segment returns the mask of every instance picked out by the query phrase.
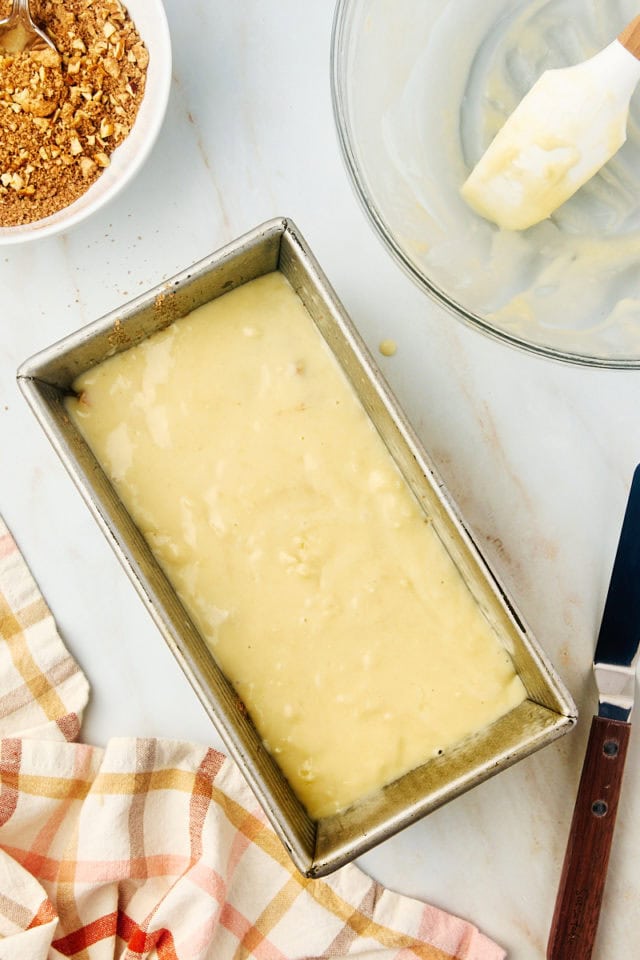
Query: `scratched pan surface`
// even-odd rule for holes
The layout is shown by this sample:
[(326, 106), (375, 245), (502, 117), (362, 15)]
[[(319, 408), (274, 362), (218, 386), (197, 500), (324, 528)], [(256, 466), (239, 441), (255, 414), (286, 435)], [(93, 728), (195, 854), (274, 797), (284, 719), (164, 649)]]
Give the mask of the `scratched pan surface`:
[[(295, 225), (288, 219), (276, 219), (260, 226), (175, 277), (27, 360), (17, 372), (20, 388), (125, 569), (232, 756), (238, 764), (299, 870), (310, 877), (328, 874), (450, 800), (567, 732), (576, 721), (576, 709), (565, 687), (487, 565), (395, 399)], [(527, 699), (511, 713), (441, 757), (436, 757), (343, 813), (312, 822), (261, 741), (241, 702), (215, 663), (207, 647), (94, 456), (65, 413), (64, 400), (75, 378), (104, 359), (137, 343), (206, 302), (272, 270), (280, 270), (292, 284), (344, 372), (408, 484), (422, 506), (480, 606), (510, 654), (527, 691)]]

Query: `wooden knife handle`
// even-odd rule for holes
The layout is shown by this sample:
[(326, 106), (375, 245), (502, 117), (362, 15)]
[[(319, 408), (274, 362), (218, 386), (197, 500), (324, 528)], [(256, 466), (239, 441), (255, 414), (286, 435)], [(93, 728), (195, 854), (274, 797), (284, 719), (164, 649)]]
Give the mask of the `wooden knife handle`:
[(547, 950), (547, 960), (587, 960), (591, 957), (598, 924), (631, 726), (629, 723), (606, 719), (597, 716), (593, 718), (565, 856)]

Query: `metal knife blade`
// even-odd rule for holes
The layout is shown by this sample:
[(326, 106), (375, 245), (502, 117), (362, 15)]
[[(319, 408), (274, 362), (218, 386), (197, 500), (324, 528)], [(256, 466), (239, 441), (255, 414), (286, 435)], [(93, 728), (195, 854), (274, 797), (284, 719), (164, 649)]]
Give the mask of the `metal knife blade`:
[(634, 472), (594, 656), (594, 672), (599, 695), (599, 714), (593, 717), (564, 860), (547, 949), (547, 960), (590, 960), (596, 937), (631, 726), (629, 720), (634, 701), (635, 671), (640, 645), (640, 465)]
[(599, 694), (599, 716), (628, 722), (634, 701), (636, 669), (640, 648), (640, 465), (634, 473), (605, 605), (594, 657), (594, 672)]

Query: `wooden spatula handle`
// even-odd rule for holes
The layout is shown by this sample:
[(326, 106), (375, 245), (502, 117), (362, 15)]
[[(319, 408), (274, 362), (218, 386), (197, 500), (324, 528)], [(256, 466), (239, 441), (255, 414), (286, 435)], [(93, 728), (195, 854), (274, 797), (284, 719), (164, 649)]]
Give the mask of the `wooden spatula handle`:
[(624, 722), (605, 719), (595, 716), (593, 720), (577, 796), (547, 949), (547, 960), (587, 960), (591, 957), (598, 924), (631, 725)]
[(631, 21), (619, 35), (617, 39), (623, 46), (637, 58), (640, 59), (640, 16), (638, 16), (632, 21)]

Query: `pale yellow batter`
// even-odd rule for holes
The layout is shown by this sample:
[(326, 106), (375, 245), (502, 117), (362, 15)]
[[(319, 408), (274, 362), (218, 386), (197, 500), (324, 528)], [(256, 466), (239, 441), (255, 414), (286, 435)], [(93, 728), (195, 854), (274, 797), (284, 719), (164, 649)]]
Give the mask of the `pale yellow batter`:
[(481, 613), (296, 294), (281, 274), (275, 273), (249, 283), (203, 307), (141, 344), (104, 362), (76, 382), (80, 398), (67, 406), (205, 637), (219, 665), (242, 698), (266, 744), (313, 818), (336, 812), (500, 717), (524, 699), (525, 692), (507, 653)]

